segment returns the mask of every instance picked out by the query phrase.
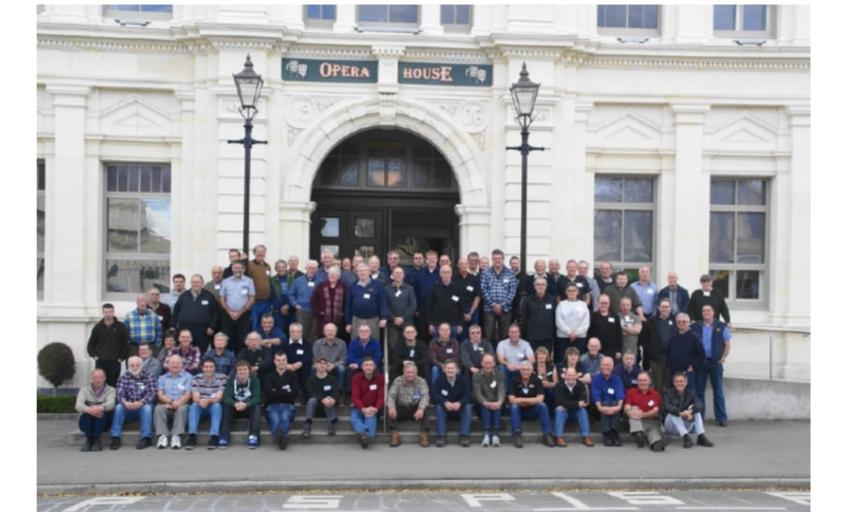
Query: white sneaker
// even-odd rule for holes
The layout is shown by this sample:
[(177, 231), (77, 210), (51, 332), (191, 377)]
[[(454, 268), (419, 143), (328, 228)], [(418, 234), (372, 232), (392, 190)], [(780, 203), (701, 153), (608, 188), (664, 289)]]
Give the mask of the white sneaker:
[(180, 449), (181, 447), (181, 440), (179, 435), (173, 435), (171, 439), (171, 448), (176, 449)]
[(490, 438), (489, 434), (485, 434), (482, 441), (481, 446), (482, 447), (489, 447), (490, 445)]
[(160, 449), (167, 448), (168, 446), (168, 439), (166, 435), (160, 435), (157, 442), (157, 448)]
[(493, 434), (491, 438), (491, 445), (494, 447), (500, 447), (500, 440), (498, 435), (497, 434)]

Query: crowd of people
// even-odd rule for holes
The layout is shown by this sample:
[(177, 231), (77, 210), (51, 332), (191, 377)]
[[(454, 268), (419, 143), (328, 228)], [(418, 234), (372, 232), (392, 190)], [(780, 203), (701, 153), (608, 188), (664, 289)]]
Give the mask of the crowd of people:
[(435, 409), (436, 447), (447, 445), (448, 419), (459, 422), (459, 445), (470, 447), (473, 414), (479, 415), (483, 447), (500, 446), (501, 414), (508, 415), (513, 444), (522, 448), (524, 424), (538, 421), (545, 445), (566, 447), (565, 424), (576, 421), (582, 445), (594, 446), (590, 432), (594, 420), (606, 446), (621, 446), (620, 430), (628, 429), (637, 447), (663, 451), (677, 434), (684, 448), (713, 445), (704, 432), (704, 393), (710, 380), (716, 425), (727, 426), (722, 380), (731, 340), (729, 309), (707, 273), (700, 277), (700, 288), (690, 295), (672, 271), (663, 289), (652, 282), (650, 267), (640, 267), (637, 281), (603, 261), (592, 276), (588, 262), (569, 260), (562, 275), (558, 259), (535, 260), (532, 273), (522, 271), (519, 259), (494, 249), (490, 259), (473, 252), (455, 262), (432, 251), (414, 253), (412, 267), (401, 266), (398, 252), (389, 251), (384, 268), (378, 256), (337, 259), (327, 250), (300, 270), (298, 257), (275, 261), (272, 273), (264, 245), (257, 245), (250, 260), (238, 250), (231, 250), (229, 267), (213, 266), (209, 282), (199, 275), (174, 275), (168, 294), (155, 288), (137, 297), (135, 308), (118, 321), (113, 304), (102, 305), (103, 318), (93, 327), (86, 349), (96, 364), (89, 384), (78, 393), (79, 428), (86, 436), (82, 451), (102, 451), (101, 433), (109, 428), (112, 450), (120, 449), (124, 422), (137, 417), (140, 423), (138, 450), (152, 446), (155, 434), (157, 448), (196, 448), (200, 421), (209, 417), (208, 449), (227, 448), (234, 417), (248, 419), (248, 448), (259, 446), (263, 411), (275, 445), (286, 450), (298, 405), (303, 407), (302, 437), (310, 437), (315, 416), (323, 411), (328, 436), (336, 433), (340, 406), (349, 401), (350, 422), (360, 445), (366, 449), (377, 436), (378, 420), (385, 413), (392, 447), (400, 445), (399, 422), (417, 422), (420, 446), (430, 446), (430, 407)]

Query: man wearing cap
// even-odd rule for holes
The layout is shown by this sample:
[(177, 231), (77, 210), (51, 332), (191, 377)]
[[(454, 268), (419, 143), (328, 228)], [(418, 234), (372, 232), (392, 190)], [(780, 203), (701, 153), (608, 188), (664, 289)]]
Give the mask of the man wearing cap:
[(703, 306), (708, 304), (712, 306), (716, 319), (722, 318), (727, 325), (731, 326), (730, 314), (726, 303), (720, 292), (713, 289), (713, 278), (708, 274), (703, 274), (700, 278), (701, 289), (693, 291), (688, 306), (688, 313), (693, 323), (702, 320), (702, 314)]

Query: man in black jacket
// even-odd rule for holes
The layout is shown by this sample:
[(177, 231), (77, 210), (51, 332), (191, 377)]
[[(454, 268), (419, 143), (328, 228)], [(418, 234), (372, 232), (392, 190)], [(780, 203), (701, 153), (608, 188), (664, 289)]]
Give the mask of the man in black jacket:
[(193, 274), (190, 281), (190, 289), (182, 293), (178, 298), (174, 306), (171, 319), (172, 323), (178, 330), (187, 329), (191, 332), (194, 345), (198, 347), (202, 355), (206, 352), (218, 321), (219, 307), (214, 295), (203, 287), (203, 277), (199, 274)]
[(288, 433), (291, 425), (294, 421), (295, 411), (294, 403), (301, 391), (298, 379), (295, 373), (289, 369), (287, 357), (285, 352), (279, 351), (273, 357), (274, 370), (267, 373), (262, 379), (262, 396), (265, 402), (266, 418), (275, 442), (282, 451), (286, 448), (288, 441)]
[(622, 350), (623, 338), (621, 324), (616, 314), (612, 313), (610, 308), (611, 300), (609, 296), (602, 293), (598, 299), (598, 311), (591, 313), (590, 327), (588, 333), (589, 338), (597, 338), (601, 343), (603, 354), (616, 359), (620, 359)]
[(556, 445), (560, 447), (566, 447), (567, 445), (564, 439), (565, 424), (570, 420), (578, 422), (581, 437), (584, 445), (592, 448), (593, 442), (590, 436), (590, 424), (587, 409), (589, 402), (585, 385), (577, 381), (577, 370), (572, 367), (566, 369), (562, 379), (556, 386), (554, 391), (556, 404), (554, 428), (556, 439)]
[(552, 354), (554, 350), (553, 343), (555, 335), (555, 314), (557, 305), (556, 298), (547, 293), (547, 280), (543, 277), (536, 277), (533, 286), (534, 293), (528, 296), (522, 305), (520, 317), (521, 321), (521, 329), (534, 351), (541, 346), (546, 347)]
[(103, 370), (106, 376), (106, 383), (110, 386), (115, 387), (120, 373), (120, 363), (129, 357), (129, 336), (126, 326), (115, 318), (114, 305), (107, 303), (102, 306), (103, 318), (92, 329), (87, 345), (87, 351), (89, 356), (96, 359), (95, 368)]
[(324, 357), (322, 356), (317, 358), (315, 366), (315, 373), (310, 376), (306, 383), (308, 398), (305, 409), (305, 417), (302, 436), (309, 437), (311, 433), (312, 421), (319, 403), (323, 406), (327, 422), (327, 435), (335, 435), (337, 419), (336, 406), (339, 402), (340, 390), (338, 382), (328, 371), (333, 365)]
[(667, 387), (666, 364), (666, 355), (670, 338), (676, 331), (674, 319), (670, 312), (671, 306), (669, 298), (664, 298), (659, 301), (657, 308), (657, 314), (648, 319), (646, 323), (646, 328), (643, 332), (645, 342), (643, 346), (646, 358), (650, 361), (650, 369), (652, 380), (660, 393)]
[(429, 362), (430, 362), (429, 349), (429, 345), (417, 339), (417, 331), (414, 325), (408, 325), (404, 328), (403, 335), (403, 339), (398, 341), (394, 346), (390, 347), (389, 361), (390, 365), (390, 382), (394, 382), (395, 379), (403, 373), (403, 366), (405, 361), (413, 361), (417, 367), (418, 375), (430, 375)]
[(708, 304), (712, 306), (716, 318), (721, 317), (728, 326), (731, 326), (730, 314), (725, 300), (721, 295), (719, 291), (713, 289), (713, 278), (708, 274), (703, 274), (700, 279), (701, 289), (693, 292), (690, 298), (688, 306), (688, 314), (693, 322), (698, 322), (702, 320), (702, 310), (703, 306)]
[(697, 397), (693, 391), (687, 387), (688, 380), (685, 372), (677, 372), (673, 378), (673, 387), (666, 390), (662, 402), (666, 416), (664, 424), (666, 433), (676, 433), (683, 438), (683, 447), (688, 449), (693, 446), (689, 433), (693, 431), (697, 436), (697, 445), (711, 447), (715, 445), (706, 438), (703, 423), (703, 404)]
[(461, 323), (464, 319), (466, 308), (463, 291), (458, 284), (452, 281), (453, 274), (450, 266), (444, 264), (439, 271), (440, 280), (432, 286), (425, 307), (428, 323), (429, 333), (435, 338), (438, 326), (443, 323), (448, 323), (451, 327), (451, 337), (456, 338), (463, 330)]

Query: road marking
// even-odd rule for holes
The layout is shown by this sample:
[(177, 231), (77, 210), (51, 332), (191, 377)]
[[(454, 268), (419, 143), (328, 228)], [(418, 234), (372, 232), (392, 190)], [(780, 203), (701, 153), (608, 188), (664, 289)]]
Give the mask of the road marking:
[(807, 506), (811, 506), (810, 492), (765, 492), (764, 494), (783, 499), (790, 501), (794, 503)]
[(289, 498), (283, 506), (283, 509), (312, 510), (334, 510), (339, 508), (340, 502), (343, 496), (335, 495), (331, 496), (319, 495), (294, 495)]
[(106, 497), (97, 497), (86, 500), (83, 501), (65, 509), (64, 512), (77, 512), (96, 506), (130, 505), (138, 502), (144, 499), (144, 497), (116, 497), (108, 496)]
[(515, 499), (512, 495), (504, 493), (488, 493), (484, 494), (461, 494), (462, 497), (471, 508), (478, 508), (482, 507), (482, 501), (500, 501), (504, 502), (515, 501)]
[(656, 492), (608, 492), (609, 495), (627, 502), (632, 505), (684, 505), (684, 502), (670, 496), (661, 495)]
[(533, 512), (555, 512), (578, 511), (602, 511), (625, 510), (638, 510), (638, 507), (592, 507), (577, 499), (566, 494), (557, 492), (554, 492), (550, 494), (569, 503), (573, 507), (557, 507), (535, 508)]
[(721, 507), (713, 506), (684, 506), (682, 507), (677, 507), (677, 510), (697, 510), (720, 511), (759, 511), (782, 510), (786, 510), (785, 507), (754, 506), (725, 506)]

